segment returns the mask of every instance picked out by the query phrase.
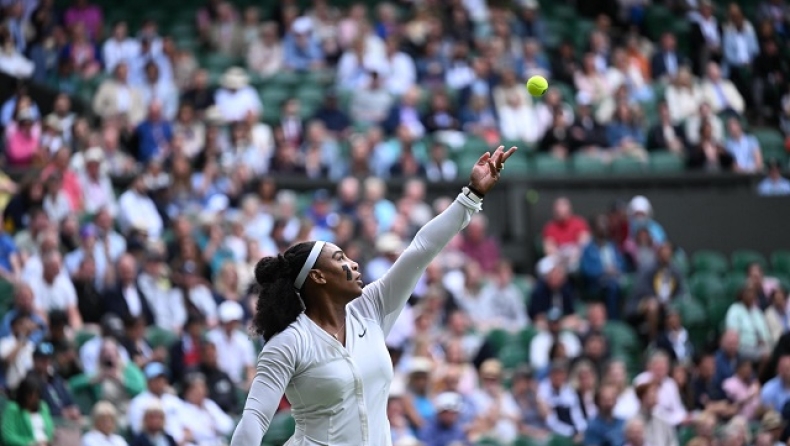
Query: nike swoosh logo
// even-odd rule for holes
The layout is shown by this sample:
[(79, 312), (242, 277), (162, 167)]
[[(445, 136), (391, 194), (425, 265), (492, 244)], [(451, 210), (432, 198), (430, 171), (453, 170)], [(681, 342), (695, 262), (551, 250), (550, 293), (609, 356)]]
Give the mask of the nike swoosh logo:
[(367, 331), (367, 327), (365, 327), (362, 333), (358, 335), (360, 338), (364, 337)]

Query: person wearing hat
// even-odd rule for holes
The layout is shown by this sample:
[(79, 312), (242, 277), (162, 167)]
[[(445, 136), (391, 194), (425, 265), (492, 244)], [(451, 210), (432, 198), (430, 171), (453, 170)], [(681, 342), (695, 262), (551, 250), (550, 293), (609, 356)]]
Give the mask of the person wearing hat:
[(580, 441), (587, 427), (587, 423), (582, 412), (578, 395), (568, 382), (568, 371), (569, 365), (566, 360), (556, 360), (551, 363), (549, 377), (538, 385), (538, 399), (547, 409), (548, 414), (546, 419), (549, 429), (556, 435), (567, 437), (572, 437)]
[(656, 221), (653, 217), (653, 209), (649, 200), (645, 197), (640, 195), (632, 198), (628, 205), (629, 223), (629, 234), (636, 234), (642, 227), (648, 230), (653, 241), (657, 245), (663, 245), (667, 240), (667, 235), (661, 224)]
[(437, 414), (419, 431), (418, 438), (424, 442), (426, 446), (449, 446), (457, 442), (461, 444), (468, 444), (470, 439), (459, 421), (459, 414), (462, 402), (459, 394), (452, 392), (445, 392), (436, 396), (434, 400)]
[(239, 67), (231, 67), (225, 72), (221, 78), (220, 83), (221, 88), (215, 93), (214, 102), (217, 109), (222, 119), (228, 122), (242, 121), (248, 112), (252, 112), (259, 116), (264, 108), (257, 93), (253, 88), (249, 86), (249, 78), (245, 70)]
[(313, 30), (313, 19), (307, 16), (302, 16), (294, 20), (291, 26), (291, 30), (286, 34), (283, 40), (284, 66), (287, 70), (302, 72), (323, 68), (324, 64), (324, 57), (323, 50), (319, 41)]
[(518, 426), (520, 415), (519, 408), (514, 399), (512, 394), (503, 387), (503, 365), (498, 359), (488, 359), (481, 364), (479, 371), (480, 387), (474, 391), (471, 398), (474, 406), (478, 412), (477, 422), (474, 429), (475, 434), (488, 438), (494, 438), (504, 443), (512, 443), (518, 435)]
[(85, 167), (83, 172), (79, 176), (79, 180), (83, 194), (84, 212), (91, 214), (95, 214), (101, 209), (106, 208), (114, 215), (117, 208), (117, 202), (112, 184), (109, 176), (104, 166), (104, 162), (105, 158), (103, 148), (95, 146), (85, 151), (83, 158)]
[(41, 381), (43, 389), (42, 396), (43, 400), (48, 404), (51, 414), (56, 417), (60, 417), (77, 422), (81, 417), (80, 411), (75, 402), (66, 382), (55, 370), (52, 361), (55, 350), (53, 344), (46, 342), (42, 342), (36, 346), (33, 356), (33, 366), (31, 373)]
[(444, 211), (420, 229), (412, 242), (382, 278), (366, 286), (362, 280), (358, 264), (336, 245), (322, 241), (309, 241), (296, 244), (278, 256), (262, 258), (254, 269), (259, 292), (252, 330), (266, 341), (257, 360), (257, 373), (251, 387), (242, 417), (231, 441), (231, 446), (248, 446), (260, 443), (284, 393), (288, 399), (297, 420), (296, 432), (288, 443), (293, 446), (304, 446), (322, 444), (391, 445), (386, 418), (387, 391), (393, 376), (392, 363), (387, 351), (385, 340), (427, 266), (468, 223), (474, 213), (481, 210), (484, 197), (498, 182), (506, 161), (517, 149), (500, 146), (493, 152), (485, 152), (472, 168), (468, 184)]
[(189, 421), (183, 417), (183, 401), (178, 397), (168, 391), (168, 370), (164, 364), (157, 362), (151, 362), (143, 370), (147, 383), (147, 389), (135, 397), (129, 405), (127, 415), (132, 434), (137, 435), (148, 431), (147, 414), (149, 406), (153, 404), (161, 405), (163, 412), (167, 415), (163, 431), (170, 435), (179, 443), (189, 438), (188, 429)]
[(369, 262), (365, 270), (364, 276), (366, 281), (371, 282), (380, 278), (391, 268), (402, 252), (404, 248), (404, 244), (399, 236), (394, 233), (386, 233), (377, 237), (375, 244), (375, 248), (378, 255)]
[(412, 425), (419, 427), (423, 426), (425, 422), (435, 416), (435, 408), (430, 394), (431, 390), (431, 373), (433, 369), (433, 364), (431, 360), (425, 357), (417, 356), (408, 360), (406, 364), (407, 375), (406, 390), (414, 410), (407, 412), (406, 415)]
[(760, 196), (783, 196), (790, 195), (790, 181), (782, 176), (782, 167), (780, 162), (775, 158), (771, 158), (766, 162), (767, 170), (767, 176), (758, 184), (757, 191)]
[(238, 302), (228, 300), (220, 304), (218, 308), (219, 325), (207, 334), (206, 339), (217, 347), (219, 368), (230, 376), (236, 386), (247, 389), (255, 376), (255, 349), (248, 335), (240, 330), (244, 316), (244, 310)]

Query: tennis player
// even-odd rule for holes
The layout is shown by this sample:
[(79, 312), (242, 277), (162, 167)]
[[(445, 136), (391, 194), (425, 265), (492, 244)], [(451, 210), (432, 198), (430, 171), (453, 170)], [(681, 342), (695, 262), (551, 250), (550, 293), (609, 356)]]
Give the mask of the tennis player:
[(280, 256), (263, 258), (255, 267), (255, 277), (260, 288), (253, 328), (266, 341), (258, 358), (256, 376), (251, 387), (241, 420), (232, 438), (231, 446), (259, 446), (283, 394), (288, 398), (296, 425), (295, 433), (286, 446), (328, 445), (333, 446), (385, 446), (391, 443), (386, 407), (393, 370), (385, 343), (385, 339), (426, 267), (454, 236), (468, 224), (473, 213), (480, 211), (484, 195), (497, 183), (505, 162), (515, 151), (515, 146), (507, 151), (501, 145), (493, 154), (486, 152), (473, 167), (469, 183), (447, 209), (424, 226), (392, 267), (381, 279), (363, 287), (359, 265), (333, 244), (320, 241), (299, 243)]

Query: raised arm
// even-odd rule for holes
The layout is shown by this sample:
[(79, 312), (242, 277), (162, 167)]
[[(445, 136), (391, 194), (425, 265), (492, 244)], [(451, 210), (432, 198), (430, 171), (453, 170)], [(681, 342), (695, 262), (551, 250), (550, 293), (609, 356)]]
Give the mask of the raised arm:
[(379, 321), (385, 334), (388, 334), (419, 279), (429, 264), (460, 230), (467, 225), (473, 213), (481, 210), (482, 197), (496, 184), (500, 177), (499, 173), (505, 162), (515, 151), (515, 147), (505, 152), (501, 145), (493, 154), (486, 152), (473, 167), (469, 185), (446, 210), (426, 224), (417, 234), (412, 242), (387, 273), (380, 279), (366, 287), (358, 304), (364, 313), (374, 313)]
[(297, 359), (301, 348), (301, 341), (292, 330), (287, 330), (272, 338), (265, 346), (258, 358), (257, 372), (252, 384), (243, 412), (241, 419), (233, 435), (230, 446), (241, 446), (260, 445), (264, 435), (268, 430), (271, 420), (292, 377), (296, 372)]

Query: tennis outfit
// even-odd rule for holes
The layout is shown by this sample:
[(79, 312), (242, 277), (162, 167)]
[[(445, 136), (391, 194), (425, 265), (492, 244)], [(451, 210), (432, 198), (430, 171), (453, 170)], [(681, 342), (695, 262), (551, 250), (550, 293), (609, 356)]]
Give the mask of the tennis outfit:
[(473, 213), (481, 209), (480, 200), (461, 193), (450, 207), (424, 226), (388, 272), (380, 279), (364, 287), (362, 295), (346, 306), (345, 346), (317, 325), (303, 313), (287, 329), (267, 341), (258, 357), (257, 372), (240, 422), (231, 441), (231, 446), (248, 446), (260, 444), (283, 394), (287, 395), (296, 424), (295, 433), (285, 446), (381, 446), (392, 445), (386, 408), (393, 371), (385, 339), (426, 267), (457, 233), (467, 225)]

